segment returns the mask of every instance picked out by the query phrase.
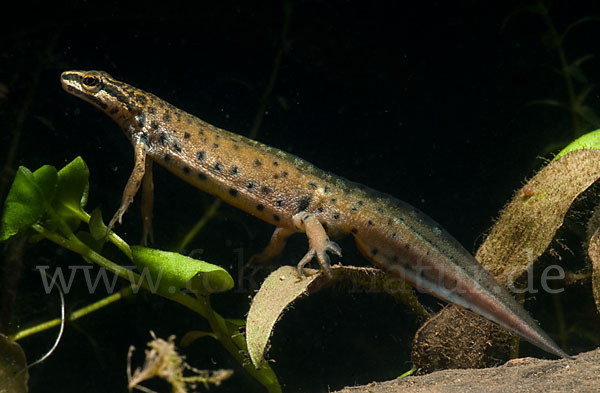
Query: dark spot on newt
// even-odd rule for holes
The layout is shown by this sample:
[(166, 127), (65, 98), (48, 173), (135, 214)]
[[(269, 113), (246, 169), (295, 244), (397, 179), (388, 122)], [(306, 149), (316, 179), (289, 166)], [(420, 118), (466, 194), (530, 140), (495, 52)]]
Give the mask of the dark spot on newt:
[(138, 125), (140, 128), (144, 128), (146, 122), (146, 118), (145, 114), (142, 113), (136, 116), (136, 120), (138, 121)]
[(321, 213), (325, 210), (324, 209), (322, 206), (319, 206), (317, 209), (318, 212)]
[(182, 150), (180, 145), (176, 142), (174, 142), (173, 145), (173, 149), (178, 152), (181, 152)]
[(146, 134), (142, 134), (140, 137), (140, 139), (145, 145), (149, 147), (149, 145), (148, 136)]
[(338, 213), (333, 213), (332, 217), (337, 220), (340, 217)]
[(394, 262), (397, 262), (399, 258), (397, 257), (399, 256), (395, 255), (392, 257), (392, 261)]
[(238, 170), (237, 166), (233, 165), (235, 166), (232, 166), (230, 170), (230, 174), (234, 176), (238, 174)]
[(387, 224), (389, 226), (393, 225), (392, 224), (392, 220), (390, 219), (388, 219)]
[(378, 249), (374, 248), (371, 250), (372, 255), (376, 255), (378, 253)]
[(214, 170), (217, 172), (221, 172), (222, 170), (222, 164), (221, 164), (217, 162), (214, 166)]
[(391, 237), (394, 238), (396, 238), (397, 234), (396, 233), (392, 233)]
[(135, 99), (139, 104), (145, 106), (147, 102), (147, 98), (145, 96), (141, 95), (135, 95)]
[(273, 218), (275, 221), (280, 221), (280, 217), (276, 214), (275, 215), (274, 213)]
[(327, 224), (327, 223), (322, 223), (323, 228), (326, 232), (328, 227)]
[(257, 210), (261, 211), (264, 210), (264, 206), (263, 204), (259, 204), (256, 206)]
[(182, 168), (184, 173), (187, 174), (191, 173), (190, 172), (190, 168), (187, 166), (183, 166), (183, 168)]
[(329, 193), (330, 189), (330, 188), (329, 186), (325, 186), (323, 190), (324, 190), (325, 193)]
[(275, 179), (279, 179), (279, 175), (278, 174), (274, 174), (273, 177)]
[(358, 229), (353, 227), (352, 229), (351, 227), (351, 231), (353, 234), (357, 234), (358, 233)]
[(281, 207), (283, 204), (283, 199), (281, 198), (277, 198), (275, 202), (278, 207)]
[(410, 249), (410, 244), (406, 243), (404, 247), (406, 250)]
[(268, 187), (264, 186), (261, 188), (261, 192), (265, 194), (269, 194), (271, 191), (272, 190)]
[(385, 214), (383, 209), (379, 207), (376, 207), (376, 211), (381, 214), (383, 215)]
[(262, 162), (260, 160), (256, 159), (255, 158), (254, 165), (254, 166), (258, 166), (257, 167), (262, 165)]
[(185, 132), (184, 135), (184, 139), (188, 139), (190, 138), (190, 134), (187, 132)]
[(171, 116), (169, 112), (165, 112), (162, 118), (162, 120), (165, 122), (169, 122), (171, 118)]
[(246, 186), (247, 189), (253, 189), (254, 187), (254, 183), (250, 182), (248, 182)]
[(316, 189), (318, 188), (317, 184), (316, 184), (312, 182), (311, 182), (308, 184), (311, 188)]
[(236, 144), (231, 145), (233, 146), (234, 150), (238, 150), (239, 148), (240, 147)]
[(237, 196), (238, 192), (236, 189), (232, 188), (229, 189), (229, 194), (234, 197)]
[(215, 149), (219, 147), (219, 144), (217, 143), (213, 143), (213, 148), (215, 148)]
[(206, 180), (207, 178), (207, 177), (204, 173), (200, 172), (199, 174), (198, 172), (198, 178), (201, 180)]
[(278, 161), (273, 161), (273, 165), (276, 166), (280, 165), (279, 164)]
[(111, 109), (110, 114), (114, 115), (115, 114), (119, 112), (119, 111), (118, 107), (115, 107)]
[(355, 207), (351, 207), (351, 211), (355, 212), (359, 210)]
[(150, 106), (149, 108), (148, 106), (148, 113), (150, 114), (154, 114), (156, 113), (156, 109), (154, 107)]
[(198, 151), (196, 154), (196, 159), (201, 162), (204, 161), (205, 157), (205, 153), (202, 151)]
[(303, 196), (298, 200), (297, 205), (298, 212), (304, 211), (308, 209), (310, 205), (312, 198), (311, 196), (306, 195), (304, 196)]
[(288, 172), (287, 171), (283, 171), (282, 174), (283, 177), (287, 177), (288, 176)]
[(372, 220), (368, 220), (367, 224), (370, 226), (374, 225), (373, 224), (373, 221)]
[(331, 200), (330, 198), (330, 202), (333, 204), (334, 204), (338, 201), (337, 200), (336, 198), (332, 198)]
[(171, 160), (171, 156), (168, 154), (164, 154), (164, 160), (165, 162), (169, 162)]
[(163, 146), (167, 143), (166, 142), (167, 137), (165, 132), (161, 132), (159, 135), (159, 143), (162, 147)]
[(363, 206), (364, 204), (365, 203), (361, 200), (358, 201), (359, 206)]
[(158, 129), (159, 124), (157, 120), (151, 120), (151, 128), (154, 129)]

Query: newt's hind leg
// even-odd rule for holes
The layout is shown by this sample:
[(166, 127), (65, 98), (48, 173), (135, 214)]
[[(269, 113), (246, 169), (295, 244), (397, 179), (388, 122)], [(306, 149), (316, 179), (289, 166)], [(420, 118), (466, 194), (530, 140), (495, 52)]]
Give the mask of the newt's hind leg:
[(341, 247), (336, 243), (330, 240), (323, 226), (314, 215), (303, 212), (293, 215), (293, 221), (295, 225), (299, 230), (303, 230), (306, 234), (309, 241), (309, 250), (297, 266), (299, 275), (303, 276), (303, 267), (315, 257), (316, 257), (324, 273), (331, 277), (332, 273), (330, 265), (330, 259), (326, 252), (331, 252), (341, 257), (342, 256)]
[(147, 158), (145, 166), (145, 174), (142, 181), (142, 199), (141, 203), (142, 223), (142, 233), (141, 244), (145, 246), (148, 244), (148, 239), (152, 243), (154, 243), (152, 225), (154, 201), (154, 190), (152, 166), (153, 161)]
[(256, 262), (261, 263), (265, 263), (279, 255), (284, 249), (288, 239), (295, 232), (285, 228), (277, 227), (272, 235), (269, 243), (261, 252), (256, 254), (252, 256), (248, 262), (244, 267), (245, 269), (249, 267)]

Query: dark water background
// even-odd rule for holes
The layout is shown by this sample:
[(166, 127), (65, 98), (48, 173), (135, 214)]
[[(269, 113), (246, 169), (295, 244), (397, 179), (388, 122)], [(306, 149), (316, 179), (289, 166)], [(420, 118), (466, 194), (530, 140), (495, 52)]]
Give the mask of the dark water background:
[[(557, 53), (541, 15), (524, 11), (523, 6), (536, 2), (506, 1), (462, 1), (400, 2), (297, 1), (294, 5), (276, 84), (257, 140), (303, 157), (319, 167), (403, 199), (431, 215), (471, 251), (475, 251), (498, 212), (522, 182), (575, 135), (569, 112), (556, 107), (526, 105), (537, 99), (566, 100), (565, 80), (548, 67), (559, 67)], [(18, 3), (13, 11), (3, 13), (0, 25), (0, 82), (10, 90), (0, 102), (0, 157), (4, 160), (22, 115), (24, 120), (13, 169), (20, 165), (34, 169), (45, 164), (61, 167), (80, 154), (92, 172), (89, 208), (101, 207), (108, 218), (115, 211), (132, 165), (132, 148), (115, 124), (89, 105), (61, 91), (59, 73), (71, 69), (97, 69), (154, 94), (217, 126), (247, 135), (272, 69), (284, 19), (282, 2), (224, 1), (189, 3), (179, 2), (78, 2)], [(297, 305), (282, 321), (272, 341), (270, 357), (286, 392), (323, 392), (349, 385), (393, 378), (410, 369), (410, 343), (418, 324), (414, 317), (386, 296), (329, 289)], [(181, 307), (147, 294), (115, 304), (67, 326), (61, 345), (47, 361), (31, 370), (31, 392), (124, 392), (126, 356), (129, 345), (135, 345), (140, 355), (152, 329), (162, 338), (206, 327), (204, 320)], [(187, 250), (225, 267), (236, 277), (241, 252), (243, 261), (265, 245), (273, 228), (241, 212), (225, 206)], [(212, 199), (157, 167), (155, 220), (156, 247), (168, 250), (196, 222)], [(26, 326), (58, 316), (57, 295), (44, 295), (35, 265), (63, 266), (84, 264), (79, 258), (46, 242), (29, 247), (26, 256), (14, 326)], [(597, 346), (598, 337), (587, 337), (596, 318), (589, 283), (568, 288), (560, 299), (568, 332), (567, 352), (574, 353)], [(240, 370), (219, 345), (206, 339), (184, 350), (189, 363), (199, 368), (235, 368), (235, 377), (213, 392), (259, 392), (263, 389)], [(589, 22), (572, 29), (563, 46), (569, 60), (599, 52), (600, 22)], [(600, 7), (592, 2), (555, 1), (547, 4), (550, 16), (559, 32), (580, 18), (600, 15)], [(230, 293), (214, 297), (214, 308), (227, 317), (244, 317), (252, 285), (246, 281)], [(551, 334), (558, 333), (556, 299), (540, 294), (526, 306)], [(31, 361), (49, 349), (56, 333), (54, 329), (21, 342)], [(88, 295), (80, 274), (67, 298), (67, 308), (74, 310), (106, 295)], [(573, 253), (563, 252), (563, 262), (574, 271), (584, 265), (577, 228), (562, 235), (571, 240)], [(117, 230), (132, 244), (140, 237), (138, 201)], [(600, 58), (596, 56), (580, 66), (589, 82), (576, 82), (577, 91), (600, 80)], [(300, 237), (292, 242), (281, 261), (293, 265), (304, 253), (307, 241)], [(343, 243), (345, 264), (366, 265), (349, 240)], [(599, 91), (594, 89), (584, 103), (600, 112)], [(525, 343), (522, 355), (547, 356)], [(582, 121), (584, 132), (598, 128)], [(437, 310), (439, 302), (427, 298), (428, 305)]]

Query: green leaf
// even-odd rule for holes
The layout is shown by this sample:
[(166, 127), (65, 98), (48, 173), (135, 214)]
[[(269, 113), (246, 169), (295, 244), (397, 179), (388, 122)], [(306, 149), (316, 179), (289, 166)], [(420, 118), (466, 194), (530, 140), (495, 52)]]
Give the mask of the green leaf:
[(397, 377), (396, 379), (403, 379), (414, 374), (417, 370), (416, 368), (413, 368), (411, 369)]
[(556, 160), (568, 153), (573, 151), (585, 149), (600, 149), (600, 129), (586, 134), (577, 139), (571, 143), (556, 155), (553, 160)]
[(0, 241), (4, 241), (20, 231), (24, 230), (41, 219), (47, 208), (49, 202), (46, 198), (51, 198), (55, 192), (56, 182), (56, 171), (53, 167), (45, 166), (39, 169), (33, 174), (30, 170), (22, 166), (17, 171), (15, 177), (5, 201), (5, 203), (0, 224)]
[(93, 237), (97, 240), (105, 240), (107, 233), (107, 227), (104, 223), (100, 209), (96, 208), (92, 212), (89, 223), (90, 232)]
[(39, 187), (41, 191), (44, 203), (51, 203), (56, 193), (57, 189), (57, 172), (54, 166), (46, 165), (41, 167), (32, 174), (35, 181)]
[(559, 101), (554, 99), (539, 99), (537, 100), (533, 100), (529, 102), (526, 104), (527, 106), (540, 105), (550, 106), (557, 107), (567, 108), (567, 105), (562, 102)]
[(571, 64), (577, 67), (579, 67), (585, 62), (588, 60), (592, 59), (595, 55), (593, 54), (587, 54), (585, 55), (580, 57), (574, 60)]
[(96, 239), (90, 232), (84, 231), (78, 231), (76, 234), (77, 238), (93, 250), (98, 253), (101, 253), (103, 244), (104, 244), (104, 239)]
[(189, 289), (198, 295), (207, 295), (211, 293), (226, 291), (234, 287), (233, 278), (221, 267), (176, 253), (147, 248), (140, 246), (132, 246), (132, 250), (134, 262), (151, 289), (166, 295), (171, 295), (183, 288)]
[(57, 214), (61, 216), (67, 223), (72, 230), (81, 222), (80, 216), (86, 215), (83, 209), (88, 199), (89, 181), (89, 171), (86, 164), (81, 157), (77, 157), (58, 172), (58, 185), (55, 199), (53, 205)]

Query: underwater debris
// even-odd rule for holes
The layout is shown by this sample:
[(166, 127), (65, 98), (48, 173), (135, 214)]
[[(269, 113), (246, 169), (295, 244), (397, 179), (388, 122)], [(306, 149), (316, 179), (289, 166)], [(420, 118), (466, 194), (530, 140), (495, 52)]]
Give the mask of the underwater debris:
[[(202, 383), (206, 388), (210, 384), (218, 386), (232, 375), (234, 371), (227, 369), (221, 369), (213, 371), (196, 369), (185, 362), (185, 357), (179, 355), (176, 350), (174, 345), (175, 335), (170, 336), (167, 341), (156, 337), (153, 331), (149, 331), (152, 337), (152, 341), (147, 344), (150, 349), (145, 351), (145, 359), (143, 367), (137, 367), (132, 376), (131, 369), (131, 359), (135, 346), (130, 346), (128, 354), (127, 365), (128, 388), (130, 392), (135, 389), (149, 393), (153, 391), (139, 384), (155, 377), (161, 378), (171, 384), (173, 393), (187, 393), (196, 389), (198, 383)], [(184, 370), (189, 370), (195, 374), (191, 376), (183, 376)]]

